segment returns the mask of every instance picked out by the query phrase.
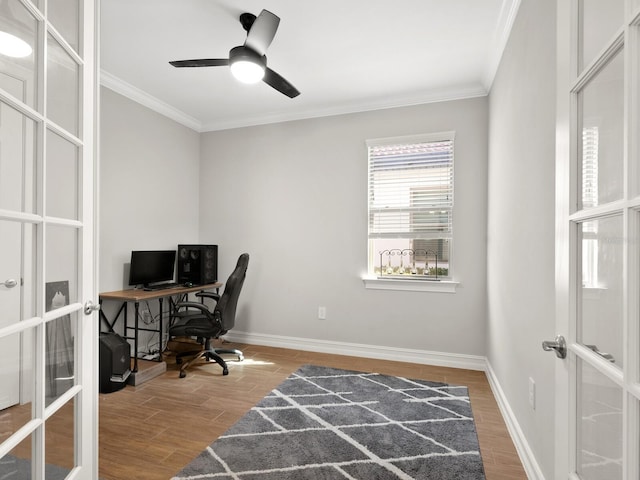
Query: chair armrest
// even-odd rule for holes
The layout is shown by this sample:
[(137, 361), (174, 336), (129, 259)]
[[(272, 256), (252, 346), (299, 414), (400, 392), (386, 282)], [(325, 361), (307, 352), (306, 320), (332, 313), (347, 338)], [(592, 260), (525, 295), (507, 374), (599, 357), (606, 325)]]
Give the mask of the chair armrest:
[(220, 299), (220, 295), (216, 293), (210, 292), (199, 292), (194, 295), (201, 298), (209, 298), (215, 300), (216, 302)]
[(207, 315), (210, 315), (211, 313), (207, 306), (202, 304), (198, 302), (193, 302), (187, 301), (189, 302), (181, 302), (175, 305), (176, 310), (183, 308), (187, 309), (187, 310), (181, 312), (177, 311), (171, 315), (175, 317), (179, 317), (188, 315), (192, 315), (194, 313), (187, 312), (189, 308), (194, 308)]

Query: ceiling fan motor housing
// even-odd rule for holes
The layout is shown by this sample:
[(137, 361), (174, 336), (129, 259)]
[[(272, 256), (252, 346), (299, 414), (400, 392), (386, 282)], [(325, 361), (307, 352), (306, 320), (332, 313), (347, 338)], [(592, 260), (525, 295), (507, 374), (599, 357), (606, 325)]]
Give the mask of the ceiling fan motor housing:
[(260, 65), (263, 69), (266, 68), (266, 55), (260, 55), (254, 51), (244, 46), (238, 46), (231, 49), (229, 53), (229, 62), (231, 65), (236, 62), (241, 61), (248, 61)]

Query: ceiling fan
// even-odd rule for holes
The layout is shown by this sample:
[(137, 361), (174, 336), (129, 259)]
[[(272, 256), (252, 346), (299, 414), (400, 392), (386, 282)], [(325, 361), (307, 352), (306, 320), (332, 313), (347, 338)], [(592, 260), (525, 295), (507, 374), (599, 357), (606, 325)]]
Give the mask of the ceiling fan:
[(264, 9), (257, 17), (250, 13), (242, 13), (239, 18), (243, 28), (248, 32), (244, 45), (233, 47), (229, 53), (229, 58), (217, 59), (200, 59), (172, 61), (168, 62), (175, 67), (194, 67), (229, 66), (234, 76), (239, 80), (245, 83), (256, 83), (260, 80), (292, 99), (301, 93), (289, 82), (276, 72), (267, 67), (267, 59), (265, 54), (275, 35), (280, 21), (279, 17)]

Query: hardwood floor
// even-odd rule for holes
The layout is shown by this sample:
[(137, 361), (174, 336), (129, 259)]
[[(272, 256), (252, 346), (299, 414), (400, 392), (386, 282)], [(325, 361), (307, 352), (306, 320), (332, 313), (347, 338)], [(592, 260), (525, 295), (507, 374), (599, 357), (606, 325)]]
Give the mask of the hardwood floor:
[(524, 471), (483, 372), (317, 353), (249, 345), (227, 344), (244, 351), (245, 359), (242, 363), (229, 362), (229, 376), (222, 376), (220, 367), (214, 364), (200, 364), (189, 369), (186, 378), (178, 378), (178, 370), (172, 356), (167, 356), (167, 373), (136, 387), (129, 386), (118, 392), (100, 395), (100, 423), (99, 474), (103, 480), (164, 480), (172, 477), (268, 393), (300, 366), (308, 363), (327, 366), (431, 380), (468, 386), (487, 480), (526, 479)]

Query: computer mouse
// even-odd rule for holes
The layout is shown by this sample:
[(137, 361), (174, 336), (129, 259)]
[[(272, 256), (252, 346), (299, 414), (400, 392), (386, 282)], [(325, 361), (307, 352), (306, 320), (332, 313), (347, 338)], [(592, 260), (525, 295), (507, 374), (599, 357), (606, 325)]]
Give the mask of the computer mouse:
[(187, 288), (193, 287), (194, 284), (191, 282), (186, 282), (182, 285)]

